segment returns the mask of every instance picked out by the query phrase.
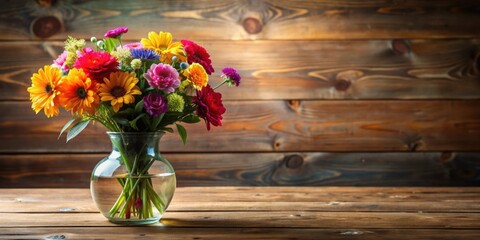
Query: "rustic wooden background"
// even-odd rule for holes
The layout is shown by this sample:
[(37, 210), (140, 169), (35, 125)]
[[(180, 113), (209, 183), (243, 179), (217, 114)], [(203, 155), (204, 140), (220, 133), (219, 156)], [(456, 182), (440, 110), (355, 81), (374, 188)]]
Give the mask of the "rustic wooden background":
[[(185, 147), (175, 134), (162, 139), (162, 151), (175, 167), (179, 186), (222, 185), (349, 185), (353, 186), (480, 185), (480, 1), (460, 0), (401, 0), (283, 1), (194, 0), (154, 1), (19, 0), (0, 3), (0, 187), (88, 187), (91, 169), (111, 148), (102, 126), (91, 127), (78, 138), (67, 144), (57, 138), (60, 129), (69, 118), (67, 113), (53, 119), (47, 119), (43, 114), (35, 115), (31, 109), (26, 90), (31, 74), (61, 53), (64, 39), (69, 35), (88, 39), (92, 36), (101, 37), (106, 30), (118, 26), (128, 26), (130, 30), (125, 38), (134, 41), (146, 36), (149, 31), (170, 31), (176, 39), (192, 39), (210, 50), (217, 74), (225, 65), (237, 67), (244, 78), (239, 89), (222, 88), (227, 110), (223, 127), (207, 132), (203, 124), (188, 127), (190, 139)], [(211, 80), (218, 83), (218, 74)]]

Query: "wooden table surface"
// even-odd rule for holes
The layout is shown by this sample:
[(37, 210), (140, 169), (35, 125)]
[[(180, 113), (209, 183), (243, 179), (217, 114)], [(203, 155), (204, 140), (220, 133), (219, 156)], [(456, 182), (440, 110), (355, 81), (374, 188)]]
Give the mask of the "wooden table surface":
[(88, 189), (0, 189), (0, 239), (149, 239), (153, 238), (174, 239), (367, 239), (480, 239), (480, 188), (476, 187), (462, 188), (384, 187), (187, 187), (177, 189), (173, 200), (166, 214), (159, 224), (137, 227), (116, 225), (109, 222), (98, 212), (93, 203)]

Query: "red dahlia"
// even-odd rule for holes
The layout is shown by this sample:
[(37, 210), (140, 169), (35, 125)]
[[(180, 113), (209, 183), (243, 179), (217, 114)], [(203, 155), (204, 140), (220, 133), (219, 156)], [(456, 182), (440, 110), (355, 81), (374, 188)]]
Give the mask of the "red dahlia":
[(194, 63), (198, 63), (203, 66), (207, 73), (207, 74), (211, 75), (214, 71), (211, 60), (210, 61), (210, 56), (206, 49), (199, 45), (189, 40), (181, 40), (181, 42), (184, 46), (184, 49), (187, 55), (187, 60), (189, 64)]
[(207, 126), (207, 130), (210, 130), (210, 124), (217, 126), (222, 126), (221, 120), (223, 119), (222, 115), (226, 110), (222, 103), (221, 97), (222, 97), (221, 93), (217, 93), (208, 85), (202, 88), (203, 89), (197, 92), (197, 96), (193, 99), (194, 103), (198, 106), (197, 111), (198, 116), (204, 119)]
[(79, 56), (75, 62), (73, 67), (82, 69), (87, 75), (89, 77), (93, 80), (99, 83), (104, 83), (103, 79), (106, 77), (109, 78), (110, 73), (118, 71), (118, 66), (119, 64), (115, 58), (107, 52), (96, 52), (92, 51), (90, 52), (86, 52)]

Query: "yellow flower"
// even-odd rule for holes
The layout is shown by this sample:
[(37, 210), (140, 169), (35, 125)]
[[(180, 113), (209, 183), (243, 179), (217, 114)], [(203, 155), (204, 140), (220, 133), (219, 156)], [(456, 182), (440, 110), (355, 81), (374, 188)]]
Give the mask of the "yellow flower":
[(207, 85), (209, 78), (208, 80), (208, 75), (202, 65), (201, 65), (197, 63), (193, 63), (186, 69), (185, 74), (187, 77), (188, 81), (190, 81), (193, 85), (195, 89), (200, 90)]
[(81, 116), (85, 113), (94, 114), (99, 105), (99, 97), (97, 94), (97, 87), (93, 81), (84, 73), (82, 69), (72, 68), (66, 77), (62, 78), (58, 86), (59, 93), (59, 101), (62, 106), (68, 111), (72, 110), (72, 114), (76, 114)]
[(172, 42), (172, 37), (171, 33), (167, 32), (159, 32), (158, 34), (155, 32), (149, 32), (148, 38), (141, 38), (141, 42), (146, 49), (150, 49), (154, 51), (160, 55), (160, 60), (164, 63), (171, 64), (173, 56), (178, 56), (179, 60), (185, 62), (186, 58), (184, 51), (183, 46), (180, 42)]
[(36, 72), (31, 78), (32, 84), (27, 90), (30, 94), (30, 99), (32, 103), (32, 109), (37, 113), (43, 109), (46, 116), (49, 117), (56, 116), (59, 114), (59, 110), (58, 105), (59, 105), (57, 96), (58, 94), (56, 87), (62, 76), (60, 69), (52, 67), (49, 65), (45, 65), (43, 69), (39, 69), (37, 74)]
[(125, 72), (120, 71), (111, 73), (108, 79), (104, 77), (104, 83), (100, 84), (99, 94), (101, 98), (101, 101), (111, 101), (112, 108), (117, 113), (124, 103), (127, 104), (134, 103), (135, 99), (133, 95), (141, 95), (141, 92), (138, 86), (136, 86), (139, 80), (135, 77), (135, 73)]

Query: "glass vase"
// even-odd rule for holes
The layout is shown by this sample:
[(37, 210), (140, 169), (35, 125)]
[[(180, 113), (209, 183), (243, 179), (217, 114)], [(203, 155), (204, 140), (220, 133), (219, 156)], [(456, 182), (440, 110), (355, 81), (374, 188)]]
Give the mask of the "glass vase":
[(149, 224), (158, 222), (164, 214), (174, 194), (176, 186), (176, 179), (174, 170), (170, 163), (159, 153), (159, 142), (164, 133), (162, 132), (140, 133), (128, 133), (108, 132), (112, 145), (112, 152), (98, 163), (92, 172), (90, 188), (93, 200), (100, 211), (108, 220), (114, 223), (125, 224)]

